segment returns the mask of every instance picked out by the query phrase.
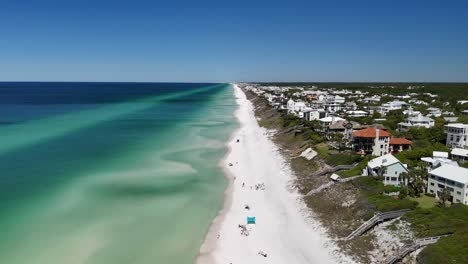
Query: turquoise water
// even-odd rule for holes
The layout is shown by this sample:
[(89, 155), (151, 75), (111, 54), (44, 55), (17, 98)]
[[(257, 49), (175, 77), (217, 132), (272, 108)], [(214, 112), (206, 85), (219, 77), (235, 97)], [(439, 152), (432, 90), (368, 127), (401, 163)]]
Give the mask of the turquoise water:
[(28, 84), (4, 84), (0, 85), (0, 113), (8, 113), (0, 117), (0, 263), (48, 263), (193, 263), (210, 223), (223, 204), (223, 193), (227, 183), (218, 163), (225, 153), (224, 145), (237, 125), (233, 113), (236, 107), (230, 84), (108, 84), (104, 88), (97, 84), (90, 84), (84, 88), (79, 84), (42, 84), (35, 86)]

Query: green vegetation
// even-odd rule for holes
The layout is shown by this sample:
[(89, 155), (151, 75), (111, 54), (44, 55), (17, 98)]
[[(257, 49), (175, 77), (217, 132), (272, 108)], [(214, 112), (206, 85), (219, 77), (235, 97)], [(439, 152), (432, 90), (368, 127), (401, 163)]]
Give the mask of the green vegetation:
[(418, 237), (425, 237), (449, 234), (453, 235), (442, 239), (435, 244), (428, 246), (420, 253), (419, 258), (422, 263), (432, 264), (439, 263), (465, 263), (468, 258), (468, 227), (468, 207), (462, 204), (454, 204), (450, 207), (439, 207), (435, 206), (429, 209), (419, 208), (403, 216), (404, 219), (412, 223), (412, 227)]
[(418, 207), (425, 209), (431, 208), (435, 206), (437, 203), (437, 199), (433, 197), (425, 195), (424, 195), (420, 197), (411, 197), (409, 198), (410, 200), (418, 202)]
[(411, 150), (404, 151), (397, 154), (394, 156), (398, 159), (403, 163), (404, 163), (408, 164), (410, 168), (412, 168), (416, 167), (419, 163), (421, 158), (424, 157), (432, 157), (433, 151), (449, 151), (447, 147), (444, 145), (439, 143), (433, 144), (428, 143), (428, 146), (422, 147), (416, 147)]
[(330, 151), (328, 145), (324, 143), (320, 143), (315, 145), (314, 148), (317, 152), (318, 156), (322, 159), (328, 164), (332, 166), (345, 165), (349, 165), (362, 161), (363, 159), (362, 157), (353, 153), (337, 153), (333, 151)]
[(325, 160), (327, 164), (334, 166), (341, 165), (350, 165), (361, 161), (363, 158), (359, 155), (347, 153), (337, 153), (335, 154), (329, 155)]
[(368, 162), (371, 158), (371, 156), (366, 156), (360, 161), (358, 165), (348, 170), (339, 172), (338, 174), (342, 177), (345, 178), (354, 176), (361, 175), (363, 169), (367, 167), (367, 164)]
[(415, 209), (418, 203), (407, 198), (399, 199), (385, 195), (383, 193), (389, 193), (394, 192), (398, 190), (398, 188), (393, 186), (385, 186), (382, 181), (383, 181), (383, 177), (362, 177), (355, 180), (354, 183), (361, 191), (361, 193), (375, 208), (378, 211), (384, 212), (389, 211), (404, 209)]
[(329, 154), (328, 155), (329, 148), (328, 150), (328, 145), (324, 143), (321, 143), (314, 146), (314, 147), (317, 153), (320, 158), (324, 159), (328, 158)]

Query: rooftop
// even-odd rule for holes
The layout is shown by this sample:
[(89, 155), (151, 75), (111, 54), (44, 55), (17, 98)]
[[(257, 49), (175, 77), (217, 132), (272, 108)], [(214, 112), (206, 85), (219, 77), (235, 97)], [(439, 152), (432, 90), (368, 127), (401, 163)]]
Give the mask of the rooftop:
[[(377, 133), (377, 129), (373, 127), (369, 127), (369, 128), (364, 129), (353, 132), (353, 136), (357, 137), (370, 138), (375, 138)], [(379, 137), (390, 137), (391, 135), (390, 133), (384, 130), (379, 129)]]
[(460, 183), (464, 184), (468, 184), (468, 169), (462, 167), (458, 167), (451, 165), (442, 165), (442, 166), (431, 171), (430, 170), (430, 174), (450, 180)]
[(451, 153), (453, 155), (468, 157), (468, 149), (464, 149), (456, 148), (452, 150)]
[(468, 124), (458, 123), (453, 123), (445, 125), (446, 127), (457, 128), (468, 128)]
[(345, 119), (339, 117), (335, 117), (330, 116), (326, 117), (319, 119), (319, 121), (324, 122), (331, 122), (344, 121)]
[(368, 167), (370, 167), (372, 169), (377, 168), (382, 166), (386, 167), (396, 163), (397, 163), (401, 162), (395, 157), (391, 154), (387, 154), (380, 157), (373, 159), (368, 162)]
[(412, 142), (404, 138), (391, 138), (389, 144), (392, 145), (411, 145), (412, 143)]
[(430, 122), (435, 121), (431, 118), (420, 115), (412, 117), (410, 117), (408, 119), (408, 121), (413, 122)]

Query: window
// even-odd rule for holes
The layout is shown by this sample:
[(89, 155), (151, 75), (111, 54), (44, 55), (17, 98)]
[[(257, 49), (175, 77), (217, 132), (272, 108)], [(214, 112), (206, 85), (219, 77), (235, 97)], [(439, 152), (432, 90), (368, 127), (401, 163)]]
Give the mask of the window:
[(444, 188), (445, 186), (442, 184), (438, 184), (439, 189), (440, 188)]
[(460, 202), (460, 200), (458, 199), (456, 199), (456, 202)]
[(457, 191), (457, 194), (460, 195), (461, 195), (461, 192)]
[(395, 175), (399, 174), (397, 173), (399, 172), (395, 171)]
[(429, 191), (432, 193), (434, 193), (434, 191), (432, 190)]
[(434, 183), (432, 182), (429, 184), (432, 186), (434, 186)]

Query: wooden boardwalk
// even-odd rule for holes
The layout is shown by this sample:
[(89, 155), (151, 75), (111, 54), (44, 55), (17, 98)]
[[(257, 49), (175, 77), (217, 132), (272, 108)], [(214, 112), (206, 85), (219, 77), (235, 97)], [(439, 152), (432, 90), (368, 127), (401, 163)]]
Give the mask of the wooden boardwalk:
[(382, 213), (378, 213), (376, 214), (370, 219), (364, 223), (344, 239), (346, 240), (350, 240), (365, 233), (367, 231), (379, 223), (392, 219), (399, 217), (408, 212), (412, 210), (409, 209), (403, 209), (401, 210), (393, 211)]
[(403, 250), (398, 252), (396, 255), (391, 257), (385, 261), (385, 264), (393, 264), (399, 261), (405, 257), (405, 256), (414, 251), (422, 247), (435, 243), (441, 238), (449, 236), (450, 235), (443, 235), (441, 236), (429, 237), (415, 240), (413, 244), (405, 245)]
[(337, 184), (350, 181), (356, 179), (356, 178), (365, 177), (365, 175), (357, 175), (359, 176), (355, 176), (347, 178), (343, 178), (338, 181), (331, 181), (318, 187), (318, 188), (312, 190), (307, 193), (306, 196), (312, 195), (320, 192), (323, 190), (328, 188), (336, 184)]

